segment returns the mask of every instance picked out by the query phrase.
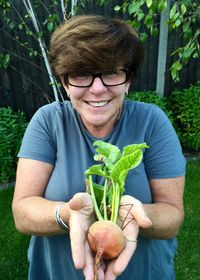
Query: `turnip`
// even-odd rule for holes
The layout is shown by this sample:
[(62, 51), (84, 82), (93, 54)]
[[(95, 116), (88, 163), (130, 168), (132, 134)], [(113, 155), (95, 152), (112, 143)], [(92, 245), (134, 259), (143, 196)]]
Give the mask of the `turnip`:
[[(143, 155), (142, 149), (149, 147), (145, 143), (129, 145), (124, 147), (122, 153), (117, 146), (101, 141), (95, 141), (93, 146), (97, 146), (96, 150), (97, 154), (96, 153), (93, 159), (102, 163), (93, 165), (85, 171), (86, 179), (87, 192), (91, 194), (96, 215), (98, 221), (94, 222), (89, 229), (88, 234), (88, 241), (92, 250), (96, 253), (94, 270), (95, 274), (95, 279), (97, 279), (98, 269), (102, 259), (112, 259), (117, 257), (123, 249), (125, 245), (125, 239), (121, 227), (117, 224), (118, 220), (119, 210), (121, 198), (125, 190), (124, 187), (127, 175), (129, 170), (137, 167), (141, 163)], [(102, 183), (98, 184), (94, 182), (97, 176)]]

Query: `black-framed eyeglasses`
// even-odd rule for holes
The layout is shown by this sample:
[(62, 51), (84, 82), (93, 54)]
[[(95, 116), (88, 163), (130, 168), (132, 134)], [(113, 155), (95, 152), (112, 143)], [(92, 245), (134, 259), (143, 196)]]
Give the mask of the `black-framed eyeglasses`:
[(128, 79), (128, 75), (127, 70), (123, 69), (119, 70), (113, 71), (109, 71), (104, 73), (70, 73), (65, 75), (64, 77), (65, 83), (75, 87), (85, 88), (86, 87), (90, 87), (93, 83), (95, 78), (100, 78), (104, 86), (117, 86), (126, 83), (126, 82)]

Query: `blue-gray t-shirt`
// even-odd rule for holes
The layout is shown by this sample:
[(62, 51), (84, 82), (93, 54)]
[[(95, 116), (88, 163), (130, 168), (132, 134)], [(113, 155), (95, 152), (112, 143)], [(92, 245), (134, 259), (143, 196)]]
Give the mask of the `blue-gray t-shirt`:
[[(44, 197), (53, 201), (68, 201), (76, 192), (85, 192), (84, 172), (88, 167), (95, 163), (93, 159), (95, 152), (93, 142), (97, 140), (85, 128), (79, 116), (68, 101), (62, 103), (56, 102), (46, 105), (39, 109), (33, 117), (25, 133), (20, 151), (18, 156), (46, 162), (55, 166), (47, 186)], [(144, 151), (143, 162), (137, 167), (129, 172), (125, 185), (126, 193), (135, 197), (145, 203), (152, 203), (151, 190), (149, 184), (149, 179), (170, 178), (185, 175), (185, 161), (178, 138), (170, 122), (163, 111), (154, 105), (139, 102), (125, 101), (123, 107), (122, 113), (112, 132), (106, 138), (100, 139), (116, 145), (121, 149), (126, 145), (145, 142), (151, 147)], [(82, 271), (76, 270), (73, 264), (71, 253), (70, 242), (68, 233), (50, 237), (32, 236), (28, 253), (30, 265), (29, 270), (29, 280), (79, 280), (84, 279)], [(155, 240), (139, 236), (136, 250), (126, 269), (118, 279), (123, 280), (175, 280), (174, 267), (174, 258), (177, 246), (177, 242), (175, 238), (167, 240)], [(100, 178), (96, 177), (97, 184)]]

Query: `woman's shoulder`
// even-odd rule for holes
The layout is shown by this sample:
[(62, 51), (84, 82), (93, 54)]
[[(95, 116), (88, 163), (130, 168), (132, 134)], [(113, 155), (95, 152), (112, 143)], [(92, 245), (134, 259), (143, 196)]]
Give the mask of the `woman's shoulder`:
[(54, 101), (54, 102), (44, 105), (37, 110), (40, 111), (41, 111), (45, 113), (53, 112), (54, 113), (63, 111), (63, 109), (69, 109), (70, 111), (71, 107), (71, 102), (67, 101), (60, 102), (58, 101)]
[(165, 112), (159, 107), (156, 105), (151, 103), (147, 103), (139, 101), (126, 100), (125, 103), (125, 111), (129, 113), (127, 114), (134, 114), (134, 118), (135, 117), (139, 116), (140, 118), (144, 117), (146, 118), (147, 116), (151, 118), (156, 118), (160, 116), (166, 116)]
[(53, 102), (42, 106), (34, 113), (33, 119), (43, 119), (41, 118), (49, 119), (55, 119), (56, 116), (61, 114), (65, 114), (69, 113), (72, 109), (71, 102), (67, 101), (62, 102), (56, 101)]

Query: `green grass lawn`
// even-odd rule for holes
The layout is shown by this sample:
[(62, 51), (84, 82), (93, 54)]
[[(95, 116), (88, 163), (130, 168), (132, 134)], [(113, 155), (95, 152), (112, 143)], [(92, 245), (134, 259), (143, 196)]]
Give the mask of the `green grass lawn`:
[[(177, 280), (196, 280), (200, 279), (199, 267), (200, 267), (199, 261), (200, 257), (200, 239), (199, 235), (200, 229), (199, 217), (200, 209), (200, 160), (192, 161), (191, 160), (187, 165), (186, 187), (185, 192), (185, 214), (186, 212), (185, 220), (178, 236), (179, 244), (177, 255), (175, 260)], [(11, 204), (13, 193), (13, 188), (2, 190), (0, 190), (0, 278), (3, 280), (27, 280), (27, 272), (28, 268), (27, 259), (27, 249), (29, 241), (29, 237), (19, 233), (15, 230), (11, 209)]]
[(177, 280), (200, 280), (200, 232), (200, 221), (199, 217), (200, 213), (200, 159), (195, 161), (190, 161), (187, 165), (186, 183), (184, 200), (185, 204), (185, 219), (181, 229), (178, 236), (179, 244), (176, 260), (176, 270)]
[(18, 233), (15, 228), (11, 210), (11, 203), (13, 195), (13, 187), (8, 189), (2, 190), (0, 192), (0, 279), (5, 280), (28, 280), (27, 273), (28, 269), (27, 260), (27, 249), (30, 237), (22, 234)]

